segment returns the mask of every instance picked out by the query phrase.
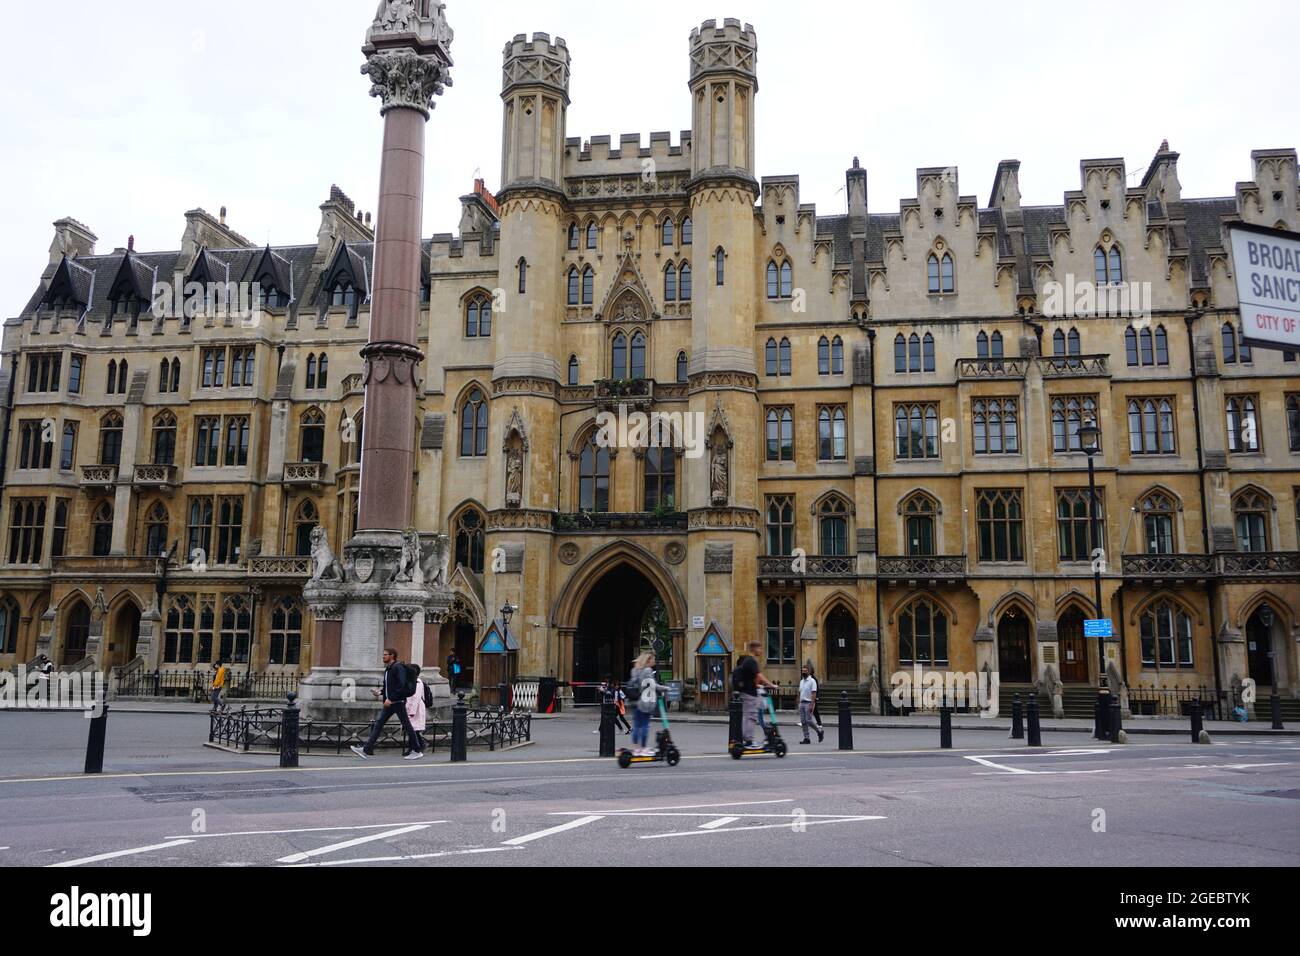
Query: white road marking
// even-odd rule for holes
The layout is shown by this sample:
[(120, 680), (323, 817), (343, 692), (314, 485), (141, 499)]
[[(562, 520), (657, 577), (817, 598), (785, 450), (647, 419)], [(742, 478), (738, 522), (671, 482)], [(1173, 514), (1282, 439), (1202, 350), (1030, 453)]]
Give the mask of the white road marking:
[(442, 824), (450, 822), (446, 820), (435, 820), (433, 821), (417, 821), (410, 823), (395, 823), (349, 826), (302, 828), (296, 829), (245, 831), (224, 833), (202, 834), (194, 834), (188, 837), (168, 837), (165, 839), (210, 839), (226, 837), (237, 837), (259, 835), (281, 835), (316, 832), (354, 831), (407, 826), (428, 826), (436, 824)]
[(1186, 765), (1181, 769), (1251, 769), (1255, 768), (1280, 766), (1289, 765), (1286, 763), (1240, 763), (1238, 764), (1206, 765)]
[(503, 842), (503, 846), (519, 846), (561, 832), (577, 828), (604, 818), (598, 815), (589, 815), (560, 825), (508, 840)]
[(705, 830), (718, 828), (739, 821), (739, 817), (729, 816), (731, 817), (722, 817), (700, 825), (699, 829)]
[(1109, 772), (1109, 769), (1081, 770), (1031, 770), (1009, 766), (995, 762), (989, 758), (1014, 759), (1026, 756), (1050, 756), (1108, 754), (1114, 751), (1099, 749), (1089, 750), (1045, 752), (1017, 754), (996, 754), (980, 756), (965, 755), (964, 759), (970, 760), (993, 769), (997, 773), (983, 772), (975, 772), (975, 775), (1015, 774), (1020, 775), (1065, 775), (1096, 774)]
[(465, 850), (447, 851), (397, 856), (377, 857), (317, 862), (297, 864), (290, 868), (345, 866), (373, 863), (412, 861), (462, 855), (470, 855), (500, 852), (523, 848), (515, 847), (497, 846), (499, 847), (477, 848)]
[(1037, 772), (1034, 771), (1011, 767), (996, 763), (983, 757), (977, 756), (966, 756), (964, 759), (970, 760), (987, 767), (993, 768), (1000, 771), (1013, 774), (1033, 774)]
[(151, 852), (188, 844), (194, 841), (188, 839), (177, 839), (170, 842), (106, 853), (84, 858), (50, 864), (50, 868), (65, 868), (100, 862), (112, 859)]
[(755, 806), (785, 803), (794, 803), (794, 798), (757, 801), (733, 802), (726, 803), (687, 805), (610, 810), (593, 811), (589, 810), (579, 811), (555, 812), (548, 815), (584, 815), (597, 812), (601, 815), (611, 815), (642, 813), (662, 811), (704, 809), (715, 809), (746, 806)]
[(297, 853), (278, 859), (277, 863), (287, 864), (298, 863), (311, 858), (349, 848), (359, 845), (426, 829), (427, 825), (412, 825), (321, 847), (308, 851)]
[[(709, 829), (700, 829), (639, 836), (639, 839), (655, 839), (723, 833), (776, 829), (791, 830), (794, 826), (796, 821), (792, 821), (784, 823)], [(830, 819), (806, 820), (802, 822), (802, 826), (811, 826), (827, 824), (881, 820), (886, 819), (882, 816), (854, 816)]]

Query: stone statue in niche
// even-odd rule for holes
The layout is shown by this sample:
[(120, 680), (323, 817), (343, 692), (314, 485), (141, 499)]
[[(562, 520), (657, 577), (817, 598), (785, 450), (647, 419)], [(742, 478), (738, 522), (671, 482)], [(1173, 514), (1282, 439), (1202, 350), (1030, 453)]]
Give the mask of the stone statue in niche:
[(520, 508), (522, 504), (523, 461), (522, 449), (516, 444), (512, 444), (506, 451), (505, 457), (506, 477), (505, 501), (507, 508)]
[(710, 469), (711, 501), (712, 505), (716, 506), (727, 505), (729, 489), (728, 472), (729, 468), (727, 442), (725, 434), (719, 429), (714, 435), (712, 446)]

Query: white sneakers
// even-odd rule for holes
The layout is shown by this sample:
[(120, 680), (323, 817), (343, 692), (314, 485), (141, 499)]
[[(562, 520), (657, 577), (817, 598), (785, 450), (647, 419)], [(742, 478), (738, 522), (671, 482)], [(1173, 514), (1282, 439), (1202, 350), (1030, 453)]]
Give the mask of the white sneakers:
[(402, 759), (412, 761), (422, 759), (425, 755), (423, 751), (413, 751), (407, 755)]
[(370, 755), (365, 752), (364, 748), (360, 745), (353, 745), (350, 749), (357, 755), (364, 759), (369, 759)]

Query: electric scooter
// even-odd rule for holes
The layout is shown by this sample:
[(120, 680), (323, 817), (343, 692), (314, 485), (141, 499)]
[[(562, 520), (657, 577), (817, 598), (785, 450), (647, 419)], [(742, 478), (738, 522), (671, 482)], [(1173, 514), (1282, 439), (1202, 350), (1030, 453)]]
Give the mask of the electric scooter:
[(619, 767), (625, 769), (632, 765), (664, 761), (670, 766), (676, 766), (682, 757), (670, 738), (670, 729), (663, 700), (662, 696), (657, 701), (663, 730), (656, 732), (656, 749), (652, 755), (636, 755), (627, 748), (620, 749), (617, 760)]
[(769, 720), (763, 721), (762, 708), (760, 708), (760, 723), (765, 735), (765, 742), (763, 746), (747, 746), (741, 741), (733, 742), (729, 749), (729, 754), (738, 761), (743, 757), (764, 754), (774, 754), (778, 758), (784, 758), (789, 750), (781, 737), (776, 723), (774, 706), (769, 695), (760, 688), (760, 692), (765, 699)]

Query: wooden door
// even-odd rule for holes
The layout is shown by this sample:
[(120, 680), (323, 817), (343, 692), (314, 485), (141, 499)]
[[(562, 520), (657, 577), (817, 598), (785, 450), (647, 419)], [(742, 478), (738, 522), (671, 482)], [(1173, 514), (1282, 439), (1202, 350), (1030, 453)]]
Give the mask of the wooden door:
[(827, 646), (826, 650), (827, 662), (826, 680), (830, 682), (856, 684), (858, 680), (858, 658), (857, 627), (854, 619), (844, 608), (837, 608), (827, 617), (826, 628)]
[(1088, 657), (1087, 652), (1088, 645), (1083, 633), (1083, 614), (1076, 609), (1071, 609), (1058, 621), (1058, 635), (1060, 651), (1060, 671), (1062, 683), (1087, 683), (1089, 679)]
[(1031, 667), (1028, 618), (1018, 610), (1013, 609), (1003, 616), (998, 627), (998, 646), (1000, 682), (1010, 684), (1022, 684), (1031, 682)]
[(1258, 611), (1248, 620), (1246, 634), (1249, 676), (1255, 680), (1257, 686), (1272, 687), (1272, 673), (1269, 655), (1272, 645), (1271, 629), (1264, 626), (1259, 618)]

